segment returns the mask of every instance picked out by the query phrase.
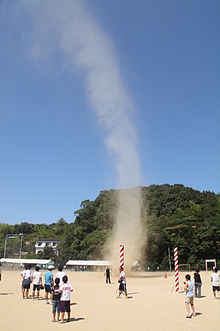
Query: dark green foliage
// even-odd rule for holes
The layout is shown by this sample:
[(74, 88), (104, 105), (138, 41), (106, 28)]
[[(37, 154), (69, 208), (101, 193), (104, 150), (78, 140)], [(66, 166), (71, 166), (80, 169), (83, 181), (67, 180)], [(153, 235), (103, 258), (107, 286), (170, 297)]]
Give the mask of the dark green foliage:
[(220, 254), (220, 213), (219, 196), (211, 192), (201, 192), (179, 185), (171, 186), (167, 185), (153, 186), (143, 188), (143, 197), (145, 202), (142, 208), (146, 208), (149, 216), (147, 218), (148, 238), (148, 244), (146, 247), (146, 259), (152, 261), (157, 261), (161, 268), (168, 267), (168, 246), (171, 250), (171, 259), (173, 254), (173, 247), (178, 246), (179, 260), (181, 264), (187, 263), (194, 267), (200, 264), (204, 268), (204, 260), (210, 258), (218, 258)]
[[(159, 267), (165, 269), (169, 269), (168, 248), (170, 248), (171, 256), (171, 260), (173, 260), (173, 248), (177, 245), (179, 253), (179, 264), (189, 263), (193, 267), (197, 266), (204, 267), (204, 259), (213, 258), (219, 259), (220, 253), (220, 195), (212, 192), (202, 192), (177, 184), (173, 186), (166, 184), (164, 185), (152, 185), (148, 187), (142, 187), (142, 195), (143, 199), (142, 212), (142, 220), (144, 225), (147, 229), (147, 238), (146, 245), (144, 249), (144, 259), (141, 264), (146, 267), (155, 268)], [(75, 212), (75, 221), (69, 224), (63, 219), (49, 225), (41, 224), (36, 225), (24, 222), (16, 225), (0, 224), (0, 253), (3, 257), (4, 241), (5, 235), (11, 233), (24, 233), (24, 237), (23, 252), (27, 253), (26, 257), (36, 257), (34, 253), (34, 246), (36, 239), (43, 238), (57, 238), (62, 240), (58, 246), (59, 254), (58, 258), (51, 249), (46, 249), (41, 257), (48, 258), (52, 258), (58, 263), (64, 264), (68, 259), (103, 259), (103, 246), (111, 233), (117, 207), (117, 190), (103, 190), (94, 201), (86, 200), (82, 201), (80, 209)], [(8, 244), (8, 252), (12, 257), (15, 251), (15, 247), (20, 246), (18, 237), (14, 242), (14, 247), (11, 240)]]

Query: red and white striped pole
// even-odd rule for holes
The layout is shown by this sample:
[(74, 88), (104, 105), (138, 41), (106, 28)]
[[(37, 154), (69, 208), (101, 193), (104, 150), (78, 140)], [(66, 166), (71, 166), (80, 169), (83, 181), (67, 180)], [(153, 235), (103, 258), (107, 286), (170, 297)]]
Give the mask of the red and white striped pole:
[(124, 268), (124, 245), (120, 245), (120, 267)]
[(176, 246), (174, 249), (174, 257), (175, 273), (175, 292), (178, 293), (179, 291), (179, 275), (178, 260), (178, 249)]

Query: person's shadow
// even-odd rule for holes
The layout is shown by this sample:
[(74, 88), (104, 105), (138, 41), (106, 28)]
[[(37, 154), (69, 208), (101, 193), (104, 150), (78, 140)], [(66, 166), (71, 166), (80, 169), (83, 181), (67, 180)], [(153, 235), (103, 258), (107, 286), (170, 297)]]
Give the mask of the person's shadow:
[(205, 296), (204, 295), (199, 297), (198, 296), (194, 298), (199, 298), (197, 299), (201, 298), (205, 298), (207, 296)]
[(0, 295), (9, 295), (14, 293), (0, 293)]
[(85, 318), (80, 317), (78, 318), (71, 318), (70, 317), (69, 322), (74, 322), (82, 320), (85, 320)]
[(70, 303), (70, 306), (77, 305), (77, 303)]

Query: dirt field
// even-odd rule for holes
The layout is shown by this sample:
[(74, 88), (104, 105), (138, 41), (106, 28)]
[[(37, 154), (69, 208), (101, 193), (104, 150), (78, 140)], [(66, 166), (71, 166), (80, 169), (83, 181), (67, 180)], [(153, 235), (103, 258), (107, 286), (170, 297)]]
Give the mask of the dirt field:
[[(87, 331), (94, 330), (98, 331), (137, 330), (151, 331), (174, 330), (189, 330), (220, 331), (220, 299), (214, 299), (211, 289), (210, 276), (210, 272), (202, 272), (201, 275), (203, 281), (202, 292), (202, 298), (196, 298), (195, 301), (197, 316), (190, 319), (186, 319), (186, 312), (184, 304), (184, 293), (175, 294), (172, 290), (174, 283), (174, 273), (168, 273), (168, 278), (164, 279), (164, 273), (144, 273), (138, 274), (134, 277), (128, 277), (127, 280), (129, 299), (116, 299), (115, 296), (118, 284), (116, 276), (112, 278), (113, 284), (105, 284), (104, 273), (80, 272), (68, 272), (69, 281), (74, 288), (74, 292), (72, 293), (71, 320), (68, 324), (52, 323), (51, 305), (46, 305), (43, 299), (44, 291), (41, 291), (42, 300), (23, 300), (21, 293), (21, 282), (20, 271), (7, 271), (3, 270), (3, 279), (0, 283), (0, 321), (1, 331), (11, 331), (20, 330), (25, 331), (48, 330), (80, 330)], [(180, 273), (180, 286), (183, 288), (184, 277), (185, 273)]]

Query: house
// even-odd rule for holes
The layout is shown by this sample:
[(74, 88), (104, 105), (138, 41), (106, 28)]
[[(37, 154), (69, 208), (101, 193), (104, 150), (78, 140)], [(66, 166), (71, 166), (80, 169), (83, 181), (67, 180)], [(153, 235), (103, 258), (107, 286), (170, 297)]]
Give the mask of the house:
[(39, 252), (43, 252), (45, 247), (50, 247), (54, 250), (57, 255), (58, 255), (57, 244), (62, 240), (58, 239), (44, 238), (40, 239), (39, 238), (36, 242), (35, 247), (35, 254), (38, 254)]

